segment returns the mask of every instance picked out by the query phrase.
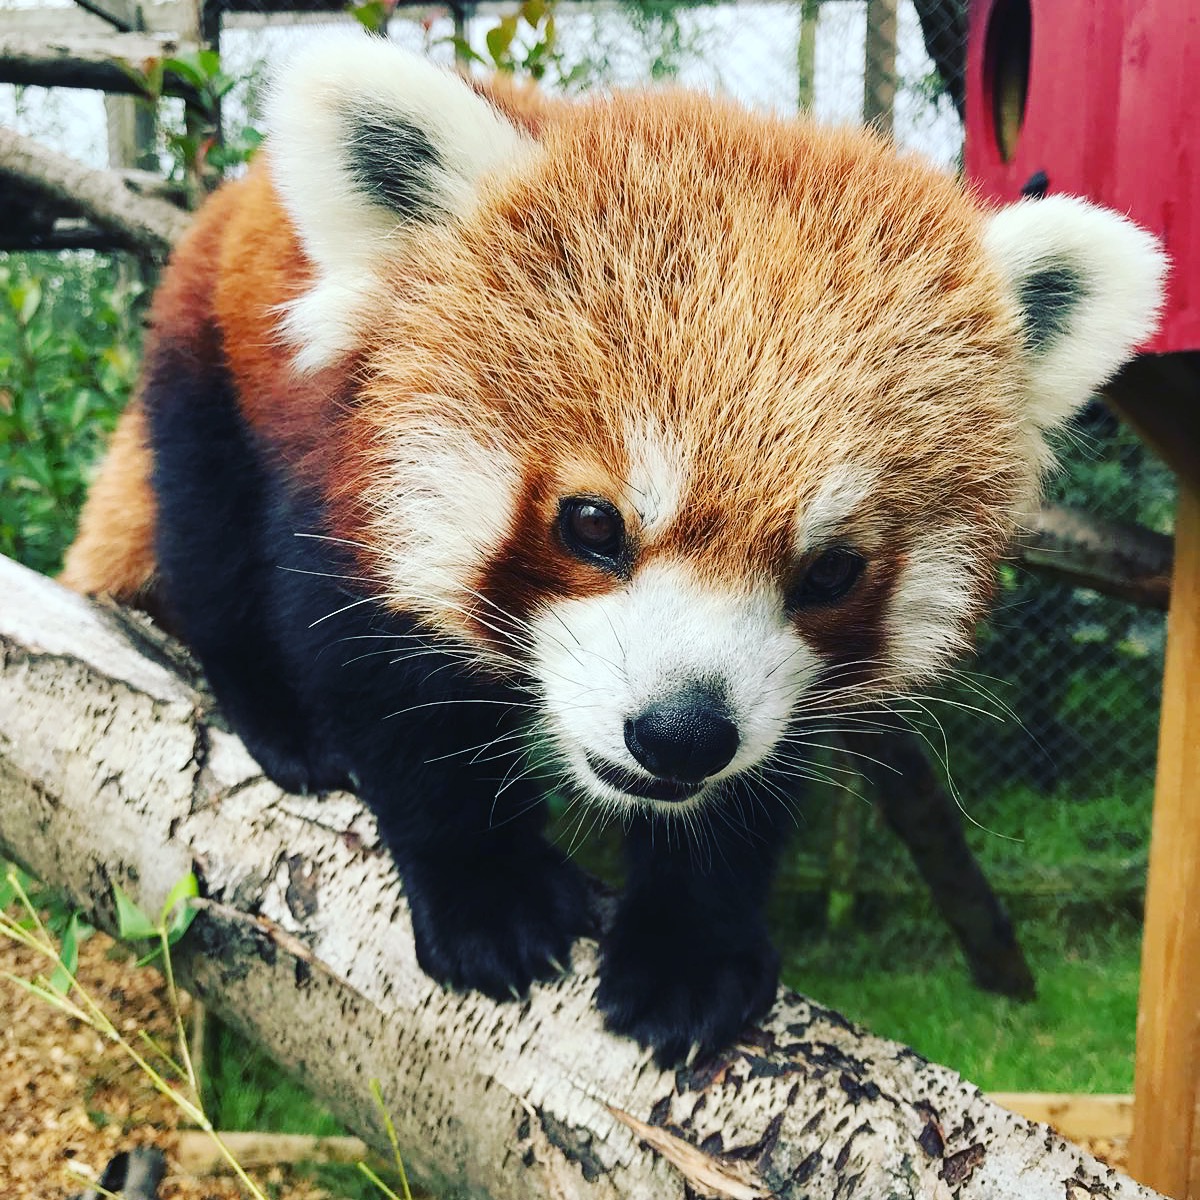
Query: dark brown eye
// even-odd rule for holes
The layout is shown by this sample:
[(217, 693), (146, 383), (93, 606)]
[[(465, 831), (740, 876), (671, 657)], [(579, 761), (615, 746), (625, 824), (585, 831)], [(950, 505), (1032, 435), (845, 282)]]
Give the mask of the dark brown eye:
[(788, 598), (789, 608), (795, 609), (831, 603), (841, 599), (851, 590), (860, 577), (865, 566), (865, 561), (857, 552), (845, 547), (833, 547), (820, 554), (804, 569), (791, 589)]
[(625, 527), (620, 513), (606, 500), (583, 497), (571, 497), (560, 502), (559, 517), (560, 536), (568, 549), (578, 556), (610, 570), (619, 569), (626, 547)]

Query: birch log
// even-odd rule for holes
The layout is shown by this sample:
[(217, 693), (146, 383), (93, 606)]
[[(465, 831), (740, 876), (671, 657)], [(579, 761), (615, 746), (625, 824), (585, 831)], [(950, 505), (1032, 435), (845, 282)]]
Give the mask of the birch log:
[(137, 618), (89, 603), (16, 565), (0, 559), (0, 848), (109, 921), (115, 881), (153, 912), (182, 874), (195, 867), (207, 900), (179, 951), (179, 965), (195, 994), (263, 1045), (370, 1142), (385, 1145), (368, 1082), (377, 1076), (412, 1170), (441, 1196), (514, 1200), (652, 1200), (865, 1197), (983, 1200), (1147, 1200), (1153, 1194), (1107, 1169), (1045, 1129), (993, 1106), (958, 1076), (785, 990), (767, 1021), (717, 1060), (662, 1073), (631, 1042), (605, 1034), (595, 1011), (596, 947), (579, 943), (568, 975), (515, 1004), (441, 991), (418, 968), (401, 887), (364, 808), (347, 794), (307, 799), (284, 794), (263, 778), (237, 739), (225, 731), (177, 649)]

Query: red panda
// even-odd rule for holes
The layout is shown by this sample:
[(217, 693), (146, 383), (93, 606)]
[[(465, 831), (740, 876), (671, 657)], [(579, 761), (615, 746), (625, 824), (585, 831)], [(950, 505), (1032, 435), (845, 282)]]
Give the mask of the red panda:
[(559, 786), (623, 819), (629, 881), (603, 945), (598, 1001), (610, 1027), (650, 1045), (663, 1063), (725, 1044), (774, 997), (778, 967), (762, 914), (806, 724), (925, 682), (966, 646), (1015, 522), (1032, 507), (1049, 455), (1046, 439), (1153, 329), (1165, 263), (1154, 239), (1119, 216), (1062, 196), (989, 212), (955, 182), (869, 133), (751, 114), (726, 101), (667, 89), (566, 104), (500, 85), (475, 87), (379, 40), (351, 36), (313, 45), (284, 72), (272, 95), (265, 155), (210, 200), (175, 253), (155, 301), (142, 383), (93, 490), (64, 573), (72, 587), (150, 604), (192, 645), (232, 723), (268, 774), (289, 790), (353, 786), (371, 807), (406, 885), (421, 965), (436, 980), (503, 998), (555, 973), (590, 917), (580, 873), (542, 834), (545, 789)]

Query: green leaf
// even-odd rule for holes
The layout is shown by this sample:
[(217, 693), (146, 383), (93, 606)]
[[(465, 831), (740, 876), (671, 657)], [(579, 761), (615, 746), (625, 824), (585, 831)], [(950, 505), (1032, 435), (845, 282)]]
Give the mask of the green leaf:
[(514, 13), (505, 17), (494, 27), (488, 31), (485, 39), (488, 50), (497, 66), (503, 66), (506, 54), (517, 32), (518, 18)]
[(188, 900), (199, 896), (198, 880), (193, 872), (188, 872), (172, 888), (163, 906), (160, 916), (160, 926), (166, 926), (174, 911), (176, 906)]
[(545, 15), (546, 11), (545, 0), (525, 0), (518, 12), (530, 26), (536, 29)]
[[(164, 64), (162, 59), (153, 59), (150, 63), (145, 73), (141, 75), (139, 81), (142, 85), (145, 92), (150, 99), (156, 101), (162, 97), (164, 78)], [(130, 73), (138, 78), (138, 73), (131, 69)]]
[(366, 0), (366, 2), (351, 7), (350, 13), (364, 28), (373, 33), (381, 33), (386, 24), (390, 10), (379, 0)]
[(73, 976), (77, 973), (78, 966), (78, 947), (80, 939), (80, 920), (78, 912), (73, 912), (70, 916), (63, 931), (61, 938), (60, 958), (66, 972)]
[(58, 995), (65, 997), (71, 988), (72, 976), (64, 964), (59, 964), (47, 981), (46, 986)]
[(199, 896), (198, 882), (194, 873), (188, 872), (172, 889), (164, 905), (160, 918), (160, 926), (166, 929), (168, 944), (173, 945), (186, 933), (195, 917), (197, 910), (190, 904), (190, 900)]
[(197, 90), (202, 90), (208, 81), (208, 75), (198, 64), (195, 60), (195, 56), (179, 56), (169, 58), (163, 61), (162, 66), (163, 70), (174, 75)]
[(118, 884), (113, 883), (113, 891), (117, 914), (119, 936), (125, 940), (139, 940), (158, 937), (158, 927), (133, 902)]
[(14, 285), (8, 289), (9, 303), (20, 325), (27, 326), (35, 315), (41, 303), (42, 293), (40, 283), (35, 279), (29, 279), (23, 284)]
[(454, 47), (456, 58), (464, 62), (476, 63), (485, 67), (491, 65), (484, 57), (471, 47), (466, 39), (459, 37), (453, 37), (442, 40), (438, 44), (448, 43)]
[(40, 980), (30, 981), (10, 973), (6, 972), (0, 976), (69, 1015), (75, 1016), (79, 1014), (78, 1008), (65, 999), (61, 992), (53, 991), (48, 984)]
[(214, 49), (203, 49), (195, 54), (194, 59), (200, 71), (209, 79), (215, 79), (220, 73), (220, 54)]

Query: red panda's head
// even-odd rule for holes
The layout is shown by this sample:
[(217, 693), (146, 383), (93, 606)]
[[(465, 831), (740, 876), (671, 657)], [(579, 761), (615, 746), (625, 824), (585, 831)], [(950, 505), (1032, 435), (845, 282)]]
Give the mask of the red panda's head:
[(353, 358), (363, 376), (360, 400), (343, 422), (331, 495), (340, 535), (364, 545), (364, 563), (389, 603), (528, 682), (561, 765), (586, 794), (613, 802), (699, 802), (722, 780), (770, 762), (803, 718), (926, 681), (966, 646), (1014, 523), (1030, 509), (1049, 456), (1044, 437), (1106, 380), (1153, 328), (1164, 261), (1154, 240), (1119, 216), (1071, 198), (1050, 198), (989, 213), (951, 180), (868, 134), (749, 114), (724, 101), (668, 91), (539, 108), (519, 126), (460, 80), (377, 40), (328, 42), (295, 63), (274, 95), (270, 169), (313, 266), (313, 281), (285, 315), (299, 371)]

